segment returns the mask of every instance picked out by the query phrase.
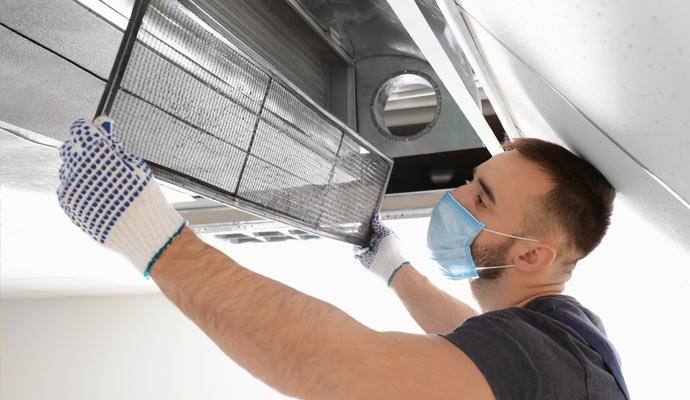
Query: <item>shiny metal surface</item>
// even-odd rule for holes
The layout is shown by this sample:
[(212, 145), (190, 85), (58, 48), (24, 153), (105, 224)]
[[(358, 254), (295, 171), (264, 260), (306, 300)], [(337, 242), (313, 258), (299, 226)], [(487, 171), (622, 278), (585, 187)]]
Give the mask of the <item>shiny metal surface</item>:
[[(463, 113), (458, 109), (449, 93), (436, 74), (427, 62), (416, 58), (399, 56), (377, 56), (358, 60), (356, 66), (357, 78), (357, 110), (359, 131), (367, 140), (390, 156), (397, 157), (424, 154), (479, 147), (483, 145), (481, 141), (465, 118)], [(437, 105), (439, 112), (434, 123), (427, 132), (408, 141), (402, 140), (380, 132), (374, 121), (376, 117), (376, 94), (381, 85), (401, 72), (412, 73), (420, 73), (429, 77), (438, 90)]]
[[(354, 1), (332, 0), (295, 0), (309, 13), (309, 17), (318, 22), (322, 30), (336, 37), (342, 46), (355, 59), (357, 99), (357, 130), (362, 136), (391, 157), (395, 157), (455, 150), (483, 146), (481, 142), (433, 71), (425, 60), (422, 54), (385, 0), (358, 0)], [(428, 132), (407, 141), (381, 133), (375, 122), (376, 116), (372, 112), (372, 106), (376, 99), (376, 90), (386, 84), (387, 79), (400, 74), (406, 71), (430, 76), (439, 89), (438, 105), (440, 113)], [(453, 62), (466, 87), (470, 90), (479, 107), (479, 96), (471, 69), (457, 43), (447, 27), (444, 18), (433, 1), (420, 1), (420, 6), (434, 31), (438, 32), (445, 47), (452, 51)]]
[(435, 0), (415, 0), (421, 12), (432, 30), (449, 57), (457, 72), (465, 84), (467, 89), (479, 106), (479, 95), (476, 86), (475, 76), (462, 48), (445, 19)]
[[(416, 45), (412, 42), (409, 35), (385, 0), (291, 0), (290, 3), (299, 3), (321, 27), (322, 31), (327, 32), (337, 38), (343, 48), (357, 60), (364, 57), (392, 54), (399, 54), (424, 59), (423, 55)], [(459, 66), (458, 72), (466, 76), (469, 88), (474, 88), (470, 67), (454, 37), (447, 27), (444, 17), (433, 0), (418, 0), (419, 5), (433, 29), (441, 35), (443, 43), (456, 54), (452, 61)]]
[(0, 81), (0, 120), (60, 140), (65, 140), (68, 135), (68, 128), (73, 121), (80, 116), (93, 116), (105, 83), (87, 72), (7, 29), (0, 27), (0, 48), (3, 54), (0, 58), (0, 70), (2, 74)]
[(343, 62), (304, 22), (283, 0), (265, 0), (261, 1), (243, 0), (224, 1), (218, 0), (202, 0), (195, 3), (234, 34), (245, 45), (259, 54), (283, 74), (286, 78), (299, 87), (317, 103), (327, 108), (329, 107), (329, 64)]
[(427, 133), (436, 122), (441, 110), (439, 106), (440, 92), (438, 86), (433, 84), (430, 77), (417, 73), (401, 73), (389, 79), (376, 90), (371, 103), (370, 111), (373, 120), (380, 133), (395, 139), (405, 141), (414, 139)]
[[(324, 37), (301, 18), (285, 0), (263, 0), (259, 1), (243, 0), (224, 1), (216, 0), (182, 1), (203, 19), (212, 19), (230, 33), (228, 38), (237, 46), (248, 52), (256, 54), (266, 66), (277, 71), (310, 96), (310, 98), (352, 127), (354, 126), (354, 105), (350, 98), (354, 96), (352, 71), (348, 67), (352, 62), (351, 58), (326, 42)], [(112, 18), (112, 13), (104, 13), (103, 7), (129, 19), (135, 0), (76, 0), (88, 7), (99, 6), (97, 11), (104, 18)]]
[(49, 1), (33, 0), (1, 0), (0, 5), (0, 23), (1, 23), (49, 49), (71, 60), (104, 80), (108, 77), (122, 33), (117, 29), (100, 19), (73, 0), (53, 0)]
[(495, 133), (488, 123), (481, 109), (475, 106), (476, 100), (466, 88), (464, 82), (457, 73), (455, 64), (438, 39), (437, 35), (428, 23), (427, 19), (415, 0), (388, 0), (389, 4), (401, 21), (431, 65), (443, 82), (449, 89), (451, 96), (482, 141), (486, 149), (492, 154), (497, 154), (503, 151), (497, 139), (498, 136), (502, 136), (500, 127)]
[(3, 0), (0, 4), (0, 46), (2, 53), (0, 60), (0, 120), (63, 141), (68, 134), (68, 127), (77, 117), (93, 115), (115, 55), (122, 33), (72, 0), (55, 0), (48, 2), (36, 0), (19, 1)]
[[(336, 37), (343, 48), (357, 60), (371, 56), (376, 56), (396, 54), (423, 59), (424, 57), (385, 0), (290, 0), (302, 5), (320, 25), (322, 30)], [(468, 89), (478, 97), (471, 68), (457, 41), (448, 27), (442, 14), (433, 0), (416, 0), (433, 31), (437, 33), (442, 44), (451, 54), (452, 60)]]
[(354, 65), (353, 55), (351, 52), (352, 48), (345, 48), (342, 43), (339, 34), (335, 31), (327, 29), (309, 12), (299, 0), (285, 0), (304, 20), (325, 42), (329, 44), (334, 51), (344, 60), (350, 65)]

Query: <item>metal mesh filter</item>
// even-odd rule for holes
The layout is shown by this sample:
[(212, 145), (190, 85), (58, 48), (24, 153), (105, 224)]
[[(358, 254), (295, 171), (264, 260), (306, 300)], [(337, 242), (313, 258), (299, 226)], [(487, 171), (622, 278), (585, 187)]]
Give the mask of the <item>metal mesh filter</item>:
[(147, 160), (157, 177), (235, 207), (330, 237), (358, 244), (365, 244), (370, 230), (370, 219), (380, 205), (393, 163), (344, 125), (325, 112), (276, 74), (248, 57), (179, 2), (168, 0), (137, 1), (98, 112), (106, 114), (115, 120), (119, 138), (127, 149)]

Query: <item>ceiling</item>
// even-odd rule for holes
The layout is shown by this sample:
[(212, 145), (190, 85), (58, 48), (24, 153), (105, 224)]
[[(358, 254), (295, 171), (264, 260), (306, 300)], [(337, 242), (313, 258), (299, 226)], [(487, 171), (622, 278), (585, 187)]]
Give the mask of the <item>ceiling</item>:
[[(686, 78), (690, 65), (690, 49), (687, 42), (690, 30), (685, 17), (690, 14), (690, 3), (680, 1), (636, 2), (634, 7), (623, 1), (563, 2), (522, 0), (518, 1), (438, 0), (438, 4), (473, 67), (493, 106), (511, 137), (536, 137), (560, 143), (583, 156), (599, 168), (631, 206), (679, 246), (690, 250), (690, 141), (687, 134), (690, 120), (685, 109), (690, 102), (690, 81)], [(446, 56), (424, 32), (424, 19), (416, 6), (421, 0), (389, 1), (433, 67), (440, 71)], [(453, 79), (453, 75), (444, 75), (442, 81)]]
[[(141, 278), (133, 268), (120, 268), (125, 260), (114, 252), (107, 251), (74, 226), (58, 205), (56, 194), (59, 180), (57, 174), (61, 161), (58, 154), (58, 141), (0, 122), (0, 298), (13, 298), (146, 293), (159, 291), (152, 282)], [(172, 202), (183, 198), (170, 197)], [(92, 260), (99, 260), (95, 267)]]

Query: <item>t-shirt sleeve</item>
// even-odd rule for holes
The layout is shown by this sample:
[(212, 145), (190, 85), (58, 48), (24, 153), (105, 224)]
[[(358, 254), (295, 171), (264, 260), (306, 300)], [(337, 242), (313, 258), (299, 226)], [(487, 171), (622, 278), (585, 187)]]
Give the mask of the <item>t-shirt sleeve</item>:
[(578, 393), (577, 386), (563, 385), (563, 380), (570, 381), (585, 373), (580, 363), (552, 336), (537, 327), (550, 323), (543, 320), (544, 316), (521, 309), (513, 308), (487, 313), (468, 319), (453, 332), (442, 336), (458, 347), (471, 358), (483, 374), (492, 389), (497, 400), (508, 399), (529, 399), (583, 398), (587, 393)]

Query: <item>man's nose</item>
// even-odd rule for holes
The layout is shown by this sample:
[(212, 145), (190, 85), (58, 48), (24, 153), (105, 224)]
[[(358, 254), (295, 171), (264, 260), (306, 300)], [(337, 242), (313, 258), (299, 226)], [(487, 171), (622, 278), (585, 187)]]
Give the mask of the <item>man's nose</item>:
[(468, 203), (467, 202), (469, 194), (469, 185), (468, 184), (464, 185), (463, 185), (456, 188), (450, 192), (453, 197), (464, 207), (467, 208)]

